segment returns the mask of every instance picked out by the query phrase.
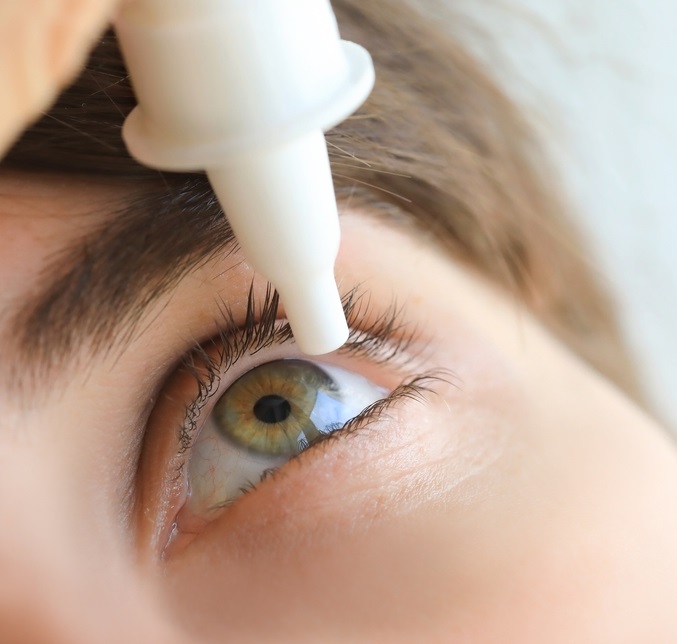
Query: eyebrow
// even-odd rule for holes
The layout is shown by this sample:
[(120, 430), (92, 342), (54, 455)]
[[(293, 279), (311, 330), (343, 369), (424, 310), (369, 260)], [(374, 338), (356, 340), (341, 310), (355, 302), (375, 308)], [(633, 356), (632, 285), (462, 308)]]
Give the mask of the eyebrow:
[(237, 247), (232, 230), (206, 178), (200, 175), (174, 175), (171, 180), (147, 184), (101, 225), (67, 246), (49, 263), (39, 278), (35, 293), (23, 303), (9, 325), (9, 332), (23, 373), (45, 376), (62, 367), (85, 346), (92, 355), (109, 348), (121, 337), (129, 338), (137, 327), (148, 307), (174, 288), (188, 273), (217, 256), (235, 251)]

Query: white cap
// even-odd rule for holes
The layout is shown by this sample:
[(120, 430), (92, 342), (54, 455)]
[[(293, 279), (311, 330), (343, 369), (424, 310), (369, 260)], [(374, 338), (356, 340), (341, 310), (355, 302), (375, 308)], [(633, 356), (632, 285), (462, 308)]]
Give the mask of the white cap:
[(366, 98), (373, 87), (374, 71), (370, 56), (362, 47), (341, 40), (329, 0), (137, 0), (124, 6), (115, 26), (139, 103), (126, 120), (122, 133), (131, 154), (144, 165), (171, 171), (206, 171), (247, 260), (277, 288), (298, 345), (311, 356), (335, 350), (347, 340), (348, 330), (333, 272), (340, 239), (338, 215), (324, 132), (348, 117)]

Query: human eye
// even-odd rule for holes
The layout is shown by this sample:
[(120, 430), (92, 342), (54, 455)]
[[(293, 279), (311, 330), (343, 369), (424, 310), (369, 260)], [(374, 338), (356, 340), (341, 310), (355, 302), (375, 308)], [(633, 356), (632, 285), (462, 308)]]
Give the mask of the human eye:
[(303, 359), (286, 358), (263, 363), (246, 372), (228, 386), (219, 397), (204, 422), (191, 450), (187, 473), (188, 495), (181, 513), (190, 513), (194, 518), (208, 520), (221, 508), (231, 502), (246, 489), (256, 485), (267, 472), (275, 469), (337, 430), (371, 404), (387, 395), (387, 390), (358, 374), (336, 366)]
[(261, 480), (287, 463), (311, 450), (328, 438), (340, 437), (348, 425), (353, 429), (358, 419), (374, 418), (384, 411), (380, 404), (391, 398), (418, 352), (416, 332), (404, 322), (403, 310), (392, 304), (380, 312), (371, 309), (368, 295), (354, 291), (344, 301), (352, 331), (347, 345), (333, 355), (311, 360), (296, 351), (288, 325), (277, 317), (277, 296), (268, 290), (259, 307), (250, 291), (245, 322), (236, 326), (230, 313), (224, 312), (225, 331), (206, 342), (200, 343), (185, 357), (160, 398), (146, 436), (139, 480), (142, 515), (160, 517), (153, 542), (175, 549), (177, 543), (189, 541), (246, 492), (256, 489)]

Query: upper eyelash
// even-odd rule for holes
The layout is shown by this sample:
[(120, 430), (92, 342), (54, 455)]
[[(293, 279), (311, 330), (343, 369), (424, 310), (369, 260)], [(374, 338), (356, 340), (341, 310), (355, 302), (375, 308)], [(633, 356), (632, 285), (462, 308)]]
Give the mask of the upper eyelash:
[(385, 364), (390, 363), (397, 358), (411, 359), (410, 348), (418, 338), (418, 331), (405, 321), (404, 308), (393, 302), (367, 326), (359, 326), (358, 321), (366, 319), (371, 308), (371, 297), (367, 291), (360, 291), (359, 287), (355, 287), (343, 299), (343, 306), (350, 330), (349, 339), (341, 350), (357, 357), (367, 358), (379, 364)]
[[(238, 326), (231, 308), (223, 301), (220, 308), (221, 320), (219, 335), (207, 342), (198, 345), (185, 356), (182, 366), (195, 379), (199, 394), (187, 405), (179, 439), (179, 455), (186, 453), (192, 444), (201, 412), (215, 392), (219, 390), (222, 374), (229, 369), (246, 354), (255, 354), (272, 345), (279, 345), (294, 340), (289, 323), (280, 324), (278, 318), (279, 294), (268, 283), (262, 302), (258, 304), (252, 283), (249, 290), (244, 322)], [(358, 322), (366, 319), (371, 308), (371, 299), (368, 292), (356, 287), (341, 299), (350, 331), (349, 340), (338, 352), (366, 359), (378, 364), (395, 364), (401, 368), (411, 359), (410, 348), (418, 337), (417, 330), (404, 322), (404, 310), (394, 302), (367, 325), (357, 326)]]

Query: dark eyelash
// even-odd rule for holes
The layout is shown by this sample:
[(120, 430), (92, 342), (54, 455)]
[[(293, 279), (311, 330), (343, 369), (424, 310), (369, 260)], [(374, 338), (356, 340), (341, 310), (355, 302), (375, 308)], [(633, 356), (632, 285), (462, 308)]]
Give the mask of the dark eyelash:
[[(184, 358), (182, 366), (196, 380), (198, 391), (196, 398), (187, 406), (179, 440), (179, 455), (184, 454), (191, 446), (201, 412), (211, 397), (219, 388), (222, 373), (229, 369), (246, 354), (255, 354), (268, 347), (294, 341), (289, 323), (280, 324), (278, 319), (279, 301), (278, 293), (268, 283), (262, 303), (257, 302), (252, 284), (249, 290), (244, 323), (237, 325), (232, 310), (225, 302), (221, 302), (220, 311), (221, 315), (219, 335), (206, 343), (198, 345)], [(411, 358), (409, 351), (417, 338), (416, 329), (409, 328), (404, 321), (403, 309), (394, 302), (365, 326), (363, 321), (368, 318), (371, 307), (371, 299), (368, 293), (356, 286), (343, 299), (343, 308), (351, 331), (347, 342), (338, 353), (367, 359), (376, 364), (386, 364), (402, 368)]]
[(434, 384), (442, 384), (455, 385), (453, 372), (446, 370), (434, 370), (415, 376), (399, 385), (387, 397), (377, 400), (344, 424), (335, 432), (320, 435), (309, 447), (326, 442), (341, 435), (346, 435), (367, 429), (370, 425), (387, 417), (388, 412), (395, 406), (407, 400), (424, 404), (429, 396), (437, 394), (434, 388)]
[(457, 386), (453, 372), (446, 370), (433, 370), (410, 378), (398, 386), (387, 396), (372, 403), (355, 416), (345, 423), (332, 428), (331, 433), (321, 434), (309, 444), (307, 448), (293, 458), (298, 458), (301, 454), (318, 445), (326, 443), (348, 435), (363, 431), (373, 424), (388, 418), (388, 411), (407, 400), (425, 404), (428, 398), (437, 393), (434, 388), (434, 384), (445, 384)]

